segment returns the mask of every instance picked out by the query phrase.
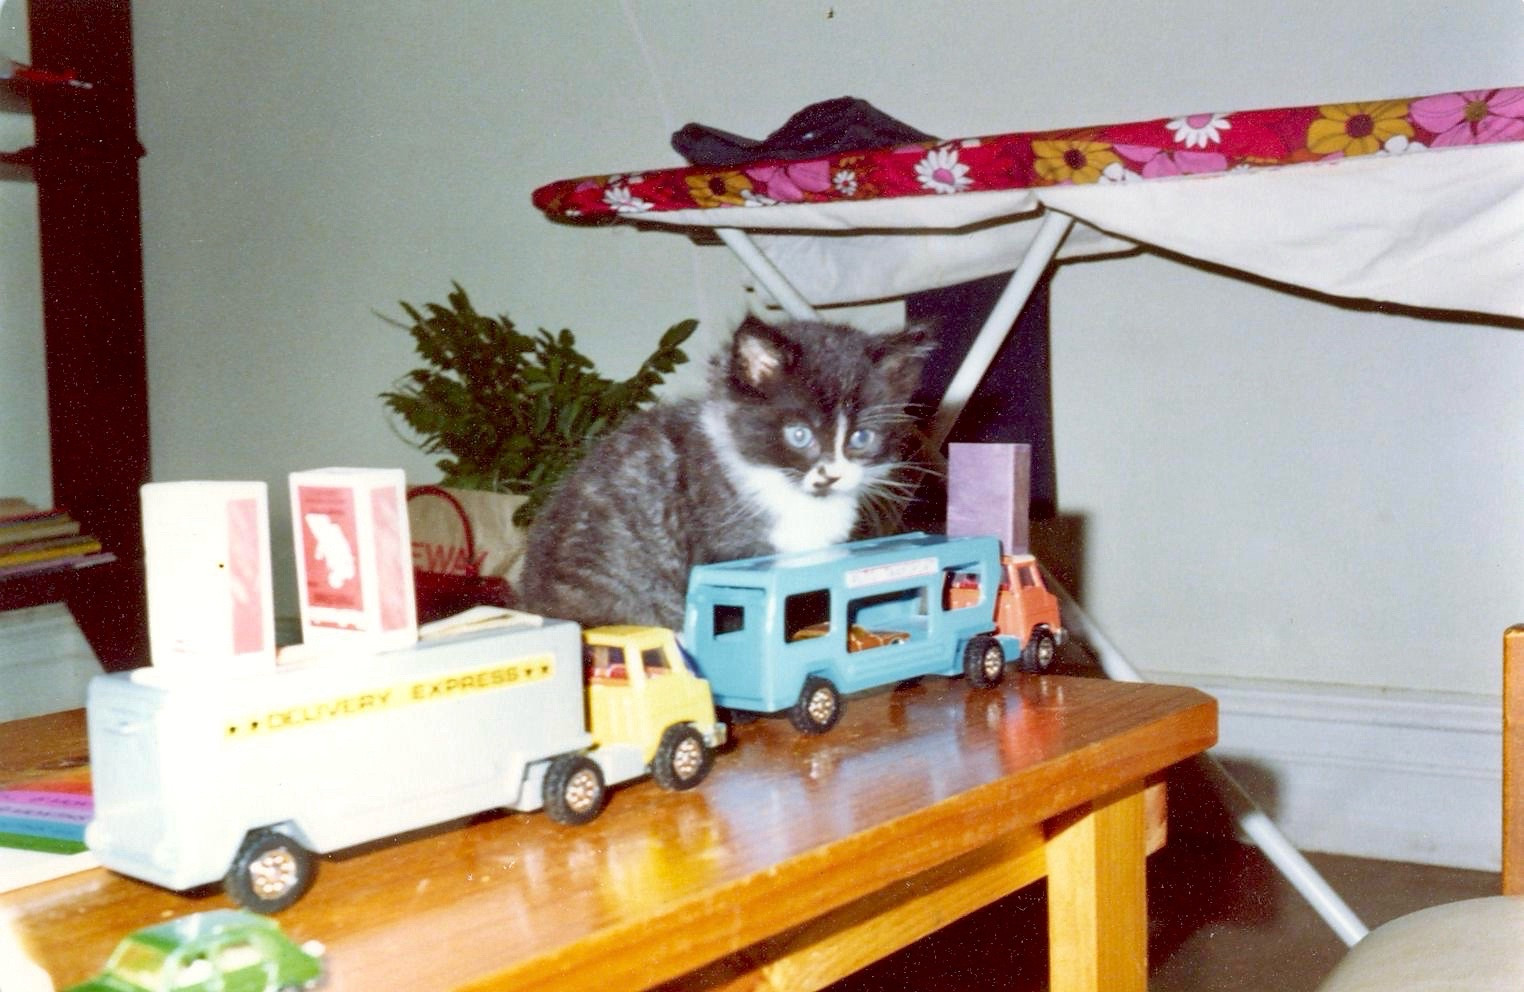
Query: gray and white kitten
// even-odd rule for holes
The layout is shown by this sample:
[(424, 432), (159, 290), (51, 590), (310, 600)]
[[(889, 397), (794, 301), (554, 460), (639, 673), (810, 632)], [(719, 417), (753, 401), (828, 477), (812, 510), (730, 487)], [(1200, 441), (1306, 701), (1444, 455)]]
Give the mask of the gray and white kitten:
[(919, 328), (877, 336), (839, 325), (801, 321), (775, 326), (748, 317), (712, 364), (706, 396), (640, 411), (600, 442), (563, 479), (532, 525), (517, 600), (523, 609), (586, 624), (647, 623), (681, 630), (689, 571), (696, 564), (821, 547), (874, 532), (876, 519), (892, 520), (907, 485), (901, 475), (913, 429), (907, 410), (929, 345)]

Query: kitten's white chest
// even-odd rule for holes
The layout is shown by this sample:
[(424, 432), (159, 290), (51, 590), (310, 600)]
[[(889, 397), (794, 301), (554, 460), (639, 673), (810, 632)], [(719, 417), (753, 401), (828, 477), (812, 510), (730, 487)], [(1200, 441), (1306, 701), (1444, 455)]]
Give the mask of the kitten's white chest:
[(777, 552), (812, 550), (847, 540), (856, 522), (857, 504), (855, 497), (840, 495), (817, 497), (803, 494), (789, 483), (785, 483), (786, 488), (769, 507), (776, 516), (769, 536)]

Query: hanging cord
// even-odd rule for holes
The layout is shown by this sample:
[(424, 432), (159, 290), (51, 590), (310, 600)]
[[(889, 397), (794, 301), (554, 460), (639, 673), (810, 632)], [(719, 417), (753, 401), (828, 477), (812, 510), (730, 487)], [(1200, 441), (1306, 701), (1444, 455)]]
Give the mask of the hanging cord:
[[(645, 33), (640, 24), (631, 0), (620, 0), (620, 7), (644, 66), (665, 132), (663, 143), (679, 127), (659, 67)], [(694, 293), (700, 313), (713, 313), (707, 290), (707, 282), (702, 276), (699, 262), (698, 247), (690, 239), (688, 247), (688, 256)]]
[(653, 54), (630, 0), (620, 0), (620, 7), (628, 24), (648, 75), (656, 102), (662, 118), (663, 125), (669, 135), (677, 129), (675, 117)]

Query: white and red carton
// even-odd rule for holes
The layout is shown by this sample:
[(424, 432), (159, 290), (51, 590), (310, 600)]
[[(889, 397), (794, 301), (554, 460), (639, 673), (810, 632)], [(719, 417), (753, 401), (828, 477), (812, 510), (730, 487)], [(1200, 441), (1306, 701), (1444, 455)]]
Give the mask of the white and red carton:
[(140, 489), (144, 542), (150, 652), (153, 667), (168, 674), (200, 676), (257, 671), (274, 667), (276, 658), (267, 487), (262, 481), (192, 481), (148, 483)]
[(384, 651), (407, 647), (418, 640), (405, 476), (401, 469), (325, 468), (292, 473), (289, 482), (300, 607), (304, 645), (355, 651)]

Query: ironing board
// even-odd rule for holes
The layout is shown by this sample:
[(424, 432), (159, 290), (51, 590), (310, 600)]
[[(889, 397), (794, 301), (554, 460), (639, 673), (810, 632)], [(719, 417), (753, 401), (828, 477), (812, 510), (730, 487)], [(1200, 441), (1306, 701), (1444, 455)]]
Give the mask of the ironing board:
[(1424, 97), (1179, 116), (1138, 122), (946, 140), (840, 152), (809, 160), (770, 159), (734, 166), (694, 166), (614, 173), (555, 181), (533, 192), (533, 203), (550, 218), (577, 223), (619, 222), (712, 230), (736, 253), (762, 290), (793, 317), (812, 316), (816, 306), (890, 298), (1013, 270), (1016, 275), (945, 396), (935, 439), (945, 435), (1048, 262), (1122, 252), (1144, 245), (1330, 295), (1524, 319), (1524, 87), (1442, 93)]
[[(1448, 92), (1415, 98), (1186, 115), (1138, 122), (932, 141), (836, 152), (807, 160), (770, 159), (729, 166), (693, 166), (604, 174), (555, 181), (533, 192), (533, 203), (553, 220), (584, 224), (621, 223), (713, 232), (737, 255), (762, 291), (794, 318), (817, 317), (816, 306), (886, 299), (1010, 271), (1010, 280), (944, 395), (933, 432), (934, 442), (945, 438), (1040, 277), (1052, 262), (1153, 248), (1333, 296), (1514, 319), (1524, 318), (1524, 87)], [(1228, 775), (1213, 761), (1209, 766), (1244, 829), (1347, 944), (1354, 945), (1367, 928)], [(1065, 621), (1091, 644), (1108, 676), (1135, 682), (1143, 678), (1066, 594)]]

